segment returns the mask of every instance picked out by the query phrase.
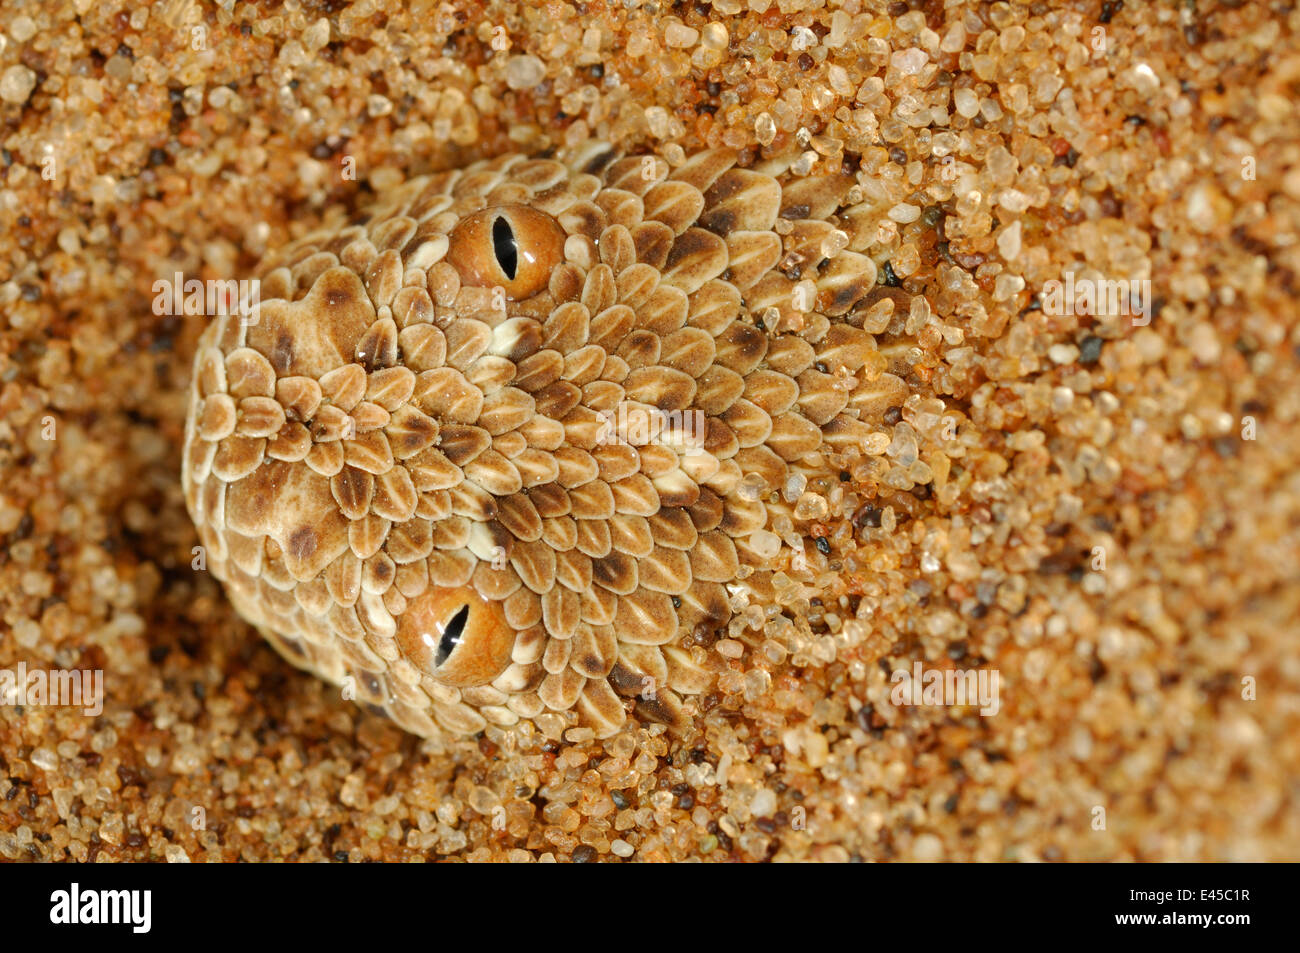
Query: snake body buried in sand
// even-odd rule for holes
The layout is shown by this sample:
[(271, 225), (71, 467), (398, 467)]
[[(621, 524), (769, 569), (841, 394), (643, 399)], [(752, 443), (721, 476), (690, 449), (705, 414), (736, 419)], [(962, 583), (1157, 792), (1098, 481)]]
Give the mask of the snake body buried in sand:
[(183, 471), (185, 497), (213, 570), (235, 606), (288, 660), (334, 683), (353, 686), (356, 699), (418, 734), (468, 733), (566, 711), (601, 737), (616, 733), (630, 716), (688, 726), (717, 675), (717, 659), (692, 634), (726, 629), (738, 603), (773, 606), (774, 555), (754, 542), (778, 514), (793, 515), (780, 490), (800, 470), (826, 471), (826, 455), (860, 442), (887, 408), (902, 403), (908, 386), (883, 368), (875, 337), (861, 326), (878, 271), (868, 255), (877, 217), (848, 173), (794, 174), (791, 156), (740, 168), (732, 151), (699, 151), (674, 168), (659, 156), (619, 154), (592, 141), (548, 159), (509, 155), (405, 182), (351, 221), (337, 220), (273, 253), (258, 269), (262, 301), (257, 321), (218, 316), (201, 337), (190, 398)]

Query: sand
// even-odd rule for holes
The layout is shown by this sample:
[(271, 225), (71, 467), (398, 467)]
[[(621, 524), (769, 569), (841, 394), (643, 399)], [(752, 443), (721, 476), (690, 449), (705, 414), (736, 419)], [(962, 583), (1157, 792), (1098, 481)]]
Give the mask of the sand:
[[(12, 860), (578, 860), (1265, 860), (1300, 856), (1300, 476), (1300, 340), (1295, 299), (1300, 257), (1300, 139), (1294, 105), (1300, 74), (1300, 16), (1259, 3), (907, 3), (735, 0), (700, 3), (348, 3), (14, 2), (0, 16), (0, 670), (102, 670), (103, 711), (35, 703), (0, 705), (0, 857)], [(740, 605), (732, 626), (693, 645), (728, 666), (686, 736), (640, 724), (602, 742), (560, 720), (448, 742), (418, 740), (285, 663), (232, 611), (215, 580), (192, 566), (196, 542), (178, 482), (186, 386), (203, 316), (155, 313), (155, 281), (245, 277), (265, 251), (411, 176), (511, 150), (536, 152), (593, 135), (676, 162), (702, 146), (741, 149), (746, 161), (797, 148), (807, 169), (845, 167), (879, 206), (877, 310), (867, 319), (911, 393), (864, 446), (826, 457), (826, 479), (782, 490), (825, 524), (805, 566), (791, 566), (778, 592), (790, 617)], [(915, 667), (997, 672), (998, 708), (896, 703), (893, 677)], [(1136, 315), (1067, 308), (1047, 294), (1065, 281), (1139, 281)]]

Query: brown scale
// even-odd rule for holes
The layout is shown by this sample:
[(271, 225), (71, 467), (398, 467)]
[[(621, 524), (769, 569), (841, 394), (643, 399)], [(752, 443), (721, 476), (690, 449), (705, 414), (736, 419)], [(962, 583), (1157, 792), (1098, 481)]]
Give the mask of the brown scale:
[[(876, 276), (853, 222), (870, 218), (845, 204), (853, 179), (840, 175), (793, 177), (786, 159), (743, 170), (729, 151), (701, 151), (675, 169), (656, 156), (618, 156), (593, 141), (556, 160), (511, 155), (407, 182), (353, 224), (336, 223), (273, 254), (259, 269), (263, 302), (256, 323), (220, 317), (205, 331), (196, 356), (184, 455), (184, 492), (212, 568), (238, 610), (292, 662), (342, 685), (411, 731), (468, 733), (568, 710), (602, 737), (617, 732), (631, 712), (682, 728), (717, 675), (709, 653), (681, 645), (698, 628), (725, 628), (740, 566), (751, 594), (771, 599), (771, 569), (748, 542), (787, 507), (741, 497), (740, 480), (757, 473), (772, 491), (822, 445), (860, 441), (878, 415), (906, 395), (899, 376), (853, 379), (877, 343), (860, 325)], [(849, 236), (847, 247), (825, 259), (820, 249), (837, 227)], [(796, 281), (814, 285), (815, 301), (800, 301)]]

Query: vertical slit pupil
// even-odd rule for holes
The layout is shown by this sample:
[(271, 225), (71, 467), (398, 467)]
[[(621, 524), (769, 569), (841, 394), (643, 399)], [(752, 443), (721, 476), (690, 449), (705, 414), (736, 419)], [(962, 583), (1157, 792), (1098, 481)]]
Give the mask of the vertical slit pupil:
[(461, 607), (449, 621), (440, 638), (435, 659), (435, 667), (441, 666), (460, 643), (462, 639), (470, 607), (466, 605)]
[(501, 269), (508, 279), (515, 280), (518, 262), (518, 252), (516, 239), (512, 229), (507, 219), (502, 215), (496, 219), (493, 225), (492, 234), (494, 254)]

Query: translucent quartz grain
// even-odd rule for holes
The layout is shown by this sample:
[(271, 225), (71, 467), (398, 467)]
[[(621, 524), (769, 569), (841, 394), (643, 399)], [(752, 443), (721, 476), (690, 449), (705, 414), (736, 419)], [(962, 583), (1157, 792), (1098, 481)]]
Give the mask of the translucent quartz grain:
[(7, 68), (0, 75), (0, 99), (12, 104), (21, 104), (26, 102), (36, 85), (36, 74), (26, 66), (15, 65)]
[(523, 90), (536, 86), (546, 76), (546, 67), (538, 58), (529, 54), (515, 55), (507, 61), (505, 75), (507, 85), (513, 90)]
[(664, 30), (664, 42), (671, 48), (687, 48), (695, 45), (700, 37), (700, 32), (694, 28), (685, 26), (680, 21), (670, 21)]

